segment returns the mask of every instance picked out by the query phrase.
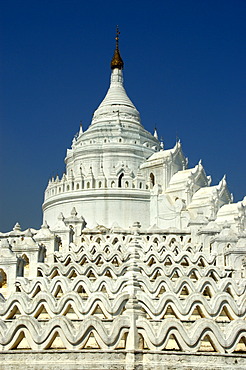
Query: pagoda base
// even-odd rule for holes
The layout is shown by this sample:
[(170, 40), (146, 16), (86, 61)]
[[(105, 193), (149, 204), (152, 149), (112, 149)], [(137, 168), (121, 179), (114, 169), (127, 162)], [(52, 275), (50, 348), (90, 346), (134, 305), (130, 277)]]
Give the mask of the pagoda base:
[(132, 351), (120, 350), (116, 351), (104, 350), (93, 350), (79, 351), (59, 350), (35, 351), (13, 350), (0, 353), (0, 370), (58, 370), (151, 370), (174, 370), (178, 369), (191, 370), (223, 370), (227, 369), (242, 370), (246, 369), (246, 354), (235, 354), (189, 353), (168, 351), (164, 352), (156, 351)]

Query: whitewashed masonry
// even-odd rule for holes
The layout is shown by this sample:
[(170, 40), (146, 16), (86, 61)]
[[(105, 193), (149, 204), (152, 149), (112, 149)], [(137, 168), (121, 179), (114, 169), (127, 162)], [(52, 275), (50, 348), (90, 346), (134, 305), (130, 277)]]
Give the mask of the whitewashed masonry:
[(246, 369), (246, 199), (234, 204), (224, 177), (217, 186), (211, 186), (211, 177), (207, 176), (201, 162), (190, 170), (179, 141), (172, 149), (165, 150), (156, 133), (151, 134), (141, 125), (139, 113), (125, 92), (123, 85), (123, 63), (118, 50), (118, 34), (115, 53), (111, 64), (112, 72), (109, 90), (94, 114), (91, 124), (84, 133), (81, 127), (66, 155), (66, 172), (61, 178), (51, 179), (45, 192), (43, 224), (39, 230), (31, 229), (22, 231), (18, 222), (10, 233), (0, 233), (0, 369), (57, 369), (125, 369), (130, 370), (183, 369)]

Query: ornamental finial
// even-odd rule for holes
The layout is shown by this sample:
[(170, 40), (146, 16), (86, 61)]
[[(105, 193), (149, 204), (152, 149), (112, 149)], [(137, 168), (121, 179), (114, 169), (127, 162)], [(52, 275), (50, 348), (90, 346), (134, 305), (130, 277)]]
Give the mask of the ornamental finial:
[(115, 36), (116, 44), (116, 49), (118, 49), (119, 45), (119, 36), (120, 34), (119, 27), (117, 24), (116, 29), (116, 38)]
[(114, 68), (123, 69), (124, 63), (120, 55), (119, 48), (119, 37), (120, 33), (118, 25), (116, 27), (116, 38), (115, 36), (116, 43), (116, 47), (114, 53), (114, 55), (111, 61), (111, 69), (116, 69)]

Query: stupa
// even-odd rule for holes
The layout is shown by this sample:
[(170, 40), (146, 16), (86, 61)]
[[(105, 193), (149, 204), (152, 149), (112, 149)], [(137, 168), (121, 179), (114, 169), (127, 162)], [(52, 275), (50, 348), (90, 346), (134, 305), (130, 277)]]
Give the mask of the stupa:
[(119, 49), (119, 32), (117, 28), (115, 50), (111, 65), (111, 82), (106, 95), (94, 113), (91, 124), (85, 132), (81, 127), (65, 157), (66, 173), (50, 180), (45, 191), (43, 207), (43, 224), (39, 230), (32, 229), (22, 230), (18, 222), (10, 232), (0, 234), (0, 369), (117, 369), (152, 369), (246, 369), (246, 198), (234, 204), (224, 176), (216, 186), (211, 186), (211, 177), (207, 176), (201, 162), (193, 168), (189, 168), (179, 140), (172, 149), (165, 149), (155, 130), (153, 135), (144, 129), (137, 109), (128, 96), (123, 85), (123, 62)]

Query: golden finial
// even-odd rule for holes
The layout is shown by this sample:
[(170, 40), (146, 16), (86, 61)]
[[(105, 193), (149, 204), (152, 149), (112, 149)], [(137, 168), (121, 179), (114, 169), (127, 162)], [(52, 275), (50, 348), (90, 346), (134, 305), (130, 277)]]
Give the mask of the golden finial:
[(116, 44), (116, 49), (115, 47), (114, 55), (111, 61), (111, 69), (116, 69), (114, 68), (123, 69), (124, 63), (120, 55), (119, 48), (119, 37), (120, 33), (118, 25), (117, 24), (116, 31), (116, 38), (115, 36)]
[(116, 27), (116, 38), (115, 36), (116, 44), (116, 49), (118, 49), (119, 43), (119, 37), (120, 33), (118, 25)]

